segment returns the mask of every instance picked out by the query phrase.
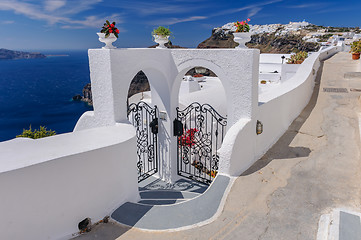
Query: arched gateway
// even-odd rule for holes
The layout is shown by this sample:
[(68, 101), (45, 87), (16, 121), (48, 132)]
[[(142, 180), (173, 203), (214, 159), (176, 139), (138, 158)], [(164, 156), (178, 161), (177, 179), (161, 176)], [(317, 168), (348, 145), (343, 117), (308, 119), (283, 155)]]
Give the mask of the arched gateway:
[[(158, 115), (145, 119), (138, 119), (138, 123), (142, 124), (157, 134), (156, 153), (154, 148), (145, 148), (140, 151), (145, 154), (156, 158), (157, 169), (149, 174), (155, 173), (168, 182), (172, 182), (178, 179), (178, 174), (208, 183), (212, 181), (213, 177), (219, 172), (226, 172), (229, 163), (223, 161), (218, 152), (223, 138), (228, 129), (240, 118), (252, 118), (252, 110), (257, 104), (257, 77), (258, 67), (258, 51), (249, 49), (238, 50), (232, 49), (201, 50), (159, 49), (117, 49), (111, 50), (95, 49), (89, 51), (91, 78), (93, 95), (94, 113), (85, 114), (78, 122), (76, 130), (94, 127), (114, 125), (119, 122), (127, 122), (129, 113), (127, 102), (128, 87), (135, 74), (142, 70), (147, 77), (152, 91), (149, 102), (138, 105), (143, 109), (148, 108), (155, 109)], [(193, 67), (203, 67), (209, 69), (217, 75), (224, 89), (224, 98), (223, 117), (203, 96), (201, 100), (182, 107), (179, 105), (180, 89), (184, 84), (183, 77)], [(148, 164), (147, 160), (142, 160), (141, 164)], [(200, 95), (205, 91), (201, 90), (196, 94)], [(214, 99), (218, 96), (209, 96)], [(138, 143), (143, 139), (138, 138)]]

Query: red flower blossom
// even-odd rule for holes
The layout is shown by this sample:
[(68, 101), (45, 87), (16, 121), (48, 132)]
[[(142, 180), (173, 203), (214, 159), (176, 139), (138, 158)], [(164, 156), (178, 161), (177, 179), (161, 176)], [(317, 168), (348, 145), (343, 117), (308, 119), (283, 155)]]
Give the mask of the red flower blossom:
[(100, 32), (105, 34), (105, 38), (109, 37), (111, 33), (112, 35), (112, 32), (117, 39), (118, 37), (119, 30), (115, 27), (115, 22), (110, 23), (107, 19), (103, 26)]
[(191, 146), (195, 145), (196, 141), (195, 140), (195, 133), (199, 131), (195, 128), (194, 128), (187, 130), (183, 135), (179, 137), (179, 144), (182, 146)]

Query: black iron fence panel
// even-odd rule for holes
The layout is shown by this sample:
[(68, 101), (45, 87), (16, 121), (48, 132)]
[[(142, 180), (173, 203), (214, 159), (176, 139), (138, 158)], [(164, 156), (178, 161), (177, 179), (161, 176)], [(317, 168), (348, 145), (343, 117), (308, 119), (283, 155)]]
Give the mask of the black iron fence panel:
[(177, 117), (174, 123), (174, 134), (177, 135), (178, 141), (178, 165), (178, 174), (185, 177), (205, 183), (210, 184), (217, 174), (219, 163), (219, 156), (218, 151), (222, 144), (224, 136), (226, 132), (227, 119), (216, 112), (216, 110), (208, 104), (201, 105), (200, 103), (194, 102), (183, 110), (176, 109), (177, 111)]
[(144, 180), (157, 172), (158, 172), (158, 141), (157, 137), (158, 129), (158, 113), (157, 106), (153, 107), (144, 102), (141, 101), (137, 103), (133, 103), (128, 106), (128, 115), (129, 121), (133, 124), (136, 129), (137, 147), (137, 153), (138, 159), (137, 163), (138, 175), (138, 183)]

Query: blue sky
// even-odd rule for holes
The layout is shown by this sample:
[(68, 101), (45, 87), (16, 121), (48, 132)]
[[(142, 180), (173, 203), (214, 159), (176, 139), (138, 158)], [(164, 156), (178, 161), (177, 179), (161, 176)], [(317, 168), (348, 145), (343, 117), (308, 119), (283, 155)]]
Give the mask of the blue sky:
[(307, 0), (303, 1), (289, 0), (250, 1), (204, 0), (175, 0), (171, 1), (155, 0), (0, 0), (0, 48), (27, 50), (60, 49), (80, 49), (97, 48), (103, 45), (98, 40), (96, 34), (100, 29), (106, 19), (116, 22), (120, 32), (119, 38), (114, 45), (118, 47), (147, 47), (153, 44), (150, 32), (159, 25), (169, 26), (174, 35), (173, 43), (186, 47), (195, 47), (210, 36), (212, 28), (224, 25), (229, 22), (251, 18), (251, 24), (287, 23), (291, 21), (300, 21), (305, 20), (317, 25), (334, 26), (361, 26), (360, 12), (361, 8), (361, 1), (338, 1), (334, 0), (324, 1)]

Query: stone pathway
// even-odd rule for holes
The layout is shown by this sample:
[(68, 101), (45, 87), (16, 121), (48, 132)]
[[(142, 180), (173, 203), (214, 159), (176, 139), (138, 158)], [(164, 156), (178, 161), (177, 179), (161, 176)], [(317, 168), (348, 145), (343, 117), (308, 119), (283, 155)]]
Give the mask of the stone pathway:
[[(275, 145), (258, 161), (254, 165), (235, 181), (229, 194), (224, 208), (220, 216), (214, 221), (206, 225), (182, 231), (171, 232), (167, 231), (142, 231), (138, 229), (121, 226), (114, 223), (100, 224), (91, 232), (79, 237), (78, 239), (134, 239), (148, 240), (153, 239), (162, 240), (175, 239), (238, 239), (243, 240), (263, 239), (292, 239), (313, 240), (317, 238), (318, 223), (321, 215), (330, 213), (334, 208), (343, 208), (352, 209), (357, 212), (361, 210), (361, 190), (360, 186), (361, 178), (359, 117), (361, 92), (349, 89), (361, 89), (361, 78), (345, 78), (345, 73), (357, 71), (357, 61), (352, 61), (349, 53), (340, 53), (325, 62), (318, 77), (321, 85), (316, 85), (315, 92), (309, 104)], [(324, 92), (322, 88), (346, 88), (348, 92)]]

